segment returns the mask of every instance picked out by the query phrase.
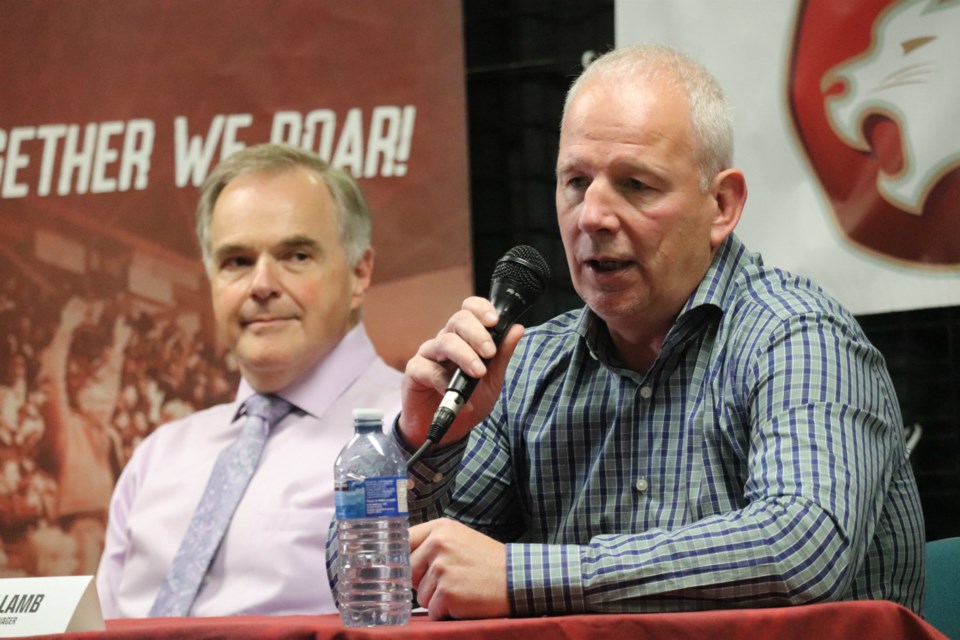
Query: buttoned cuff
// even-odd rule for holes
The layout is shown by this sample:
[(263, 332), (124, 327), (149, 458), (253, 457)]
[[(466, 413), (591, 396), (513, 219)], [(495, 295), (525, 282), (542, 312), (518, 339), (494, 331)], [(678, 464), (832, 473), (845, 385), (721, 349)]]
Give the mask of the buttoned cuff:
[(586, 612), (586, 604), (584, 599), (580, 547), (575, 545), (507, 544), (507, 555), (508, 595), (513, 615), (521, 616), (572, 614)]

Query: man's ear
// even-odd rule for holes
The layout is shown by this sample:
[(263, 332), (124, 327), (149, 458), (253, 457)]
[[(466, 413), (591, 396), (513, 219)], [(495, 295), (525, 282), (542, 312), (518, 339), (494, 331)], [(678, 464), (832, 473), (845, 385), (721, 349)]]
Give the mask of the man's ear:
[(351, 309), (355, 310), (361, 307), (365, 298), (365, 294), (369, 288), (371, 283), (374, 263), (374, 252), (373, 248), (368, 246), (361, 257), (353, 268), (353, 291), (351, 305)]
[(710, 239), (712, 248), (716, 249), (733, 231), (739, 221), (747, 196), (747, 188), (743, 173), (738, 169), (727, 169), (716, 175), (711, 186), (711, 197), (715, 199), (716, 211), (711, 227)]

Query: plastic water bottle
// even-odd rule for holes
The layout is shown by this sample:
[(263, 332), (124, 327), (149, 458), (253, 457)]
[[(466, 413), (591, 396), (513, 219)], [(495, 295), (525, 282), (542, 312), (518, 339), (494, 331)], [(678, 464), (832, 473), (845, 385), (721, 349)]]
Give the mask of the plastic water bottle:
[(355, 409), (354, 414), (355, 434), (340, 453), (335, 463), (335, 496), (339, 562), (337, 592), (340, 615), (345, 626), (350, 627), (405, 624), (409, 620), (412, 606), (412, 594), (408, 529), (407, 486), (407, 468), (405, 459), (391, 438), (383, 433), (383, 412), (376, 409)]

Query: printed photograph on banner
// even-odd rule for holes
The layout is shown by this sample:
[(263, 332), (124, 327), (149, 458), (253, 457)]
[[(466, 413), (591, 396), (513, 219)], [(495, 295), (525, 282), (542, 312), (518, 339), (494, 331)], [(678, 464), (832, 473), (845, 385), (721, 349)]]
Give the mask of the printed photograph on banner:
[[(269, 141), (307, 148), (356, 176), (373, 212), (375, 269), (363, 316), (367, 330), (382, 358), (398, 369), (472, 289), (461, 13), (455, 0), (378, 0), (376, 12), (336, 1), (130, 3), (122, 0), (53, 1), (41, 4), (0, 0), (0, 56), (5, 66), (0, 96), (0, 577), (83, 575), (96, 573), (113, 485), (138, 443), (161, 424), (234, 397), (240, 374), (216, 332), (208, 284), (193, 227), (200, 184), (219, 162), (238, 150)], [(396, 29), (398, 23), (418, 25), (416, 29)]]

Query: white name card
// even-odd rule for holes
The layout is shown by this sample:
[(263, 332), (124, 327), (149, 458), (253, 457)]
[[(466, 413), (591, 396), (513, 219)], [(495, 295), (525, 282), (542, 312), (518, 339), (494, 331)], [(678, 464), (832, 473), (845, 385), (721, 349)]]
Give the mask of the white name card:
[(0, 579), (0, 637), (20, 637), (34, 635), (60, 633), (71, 631), (99, 631), (105, 628), (93, 576), (68, 576), (64, 577), (20, 578)]

